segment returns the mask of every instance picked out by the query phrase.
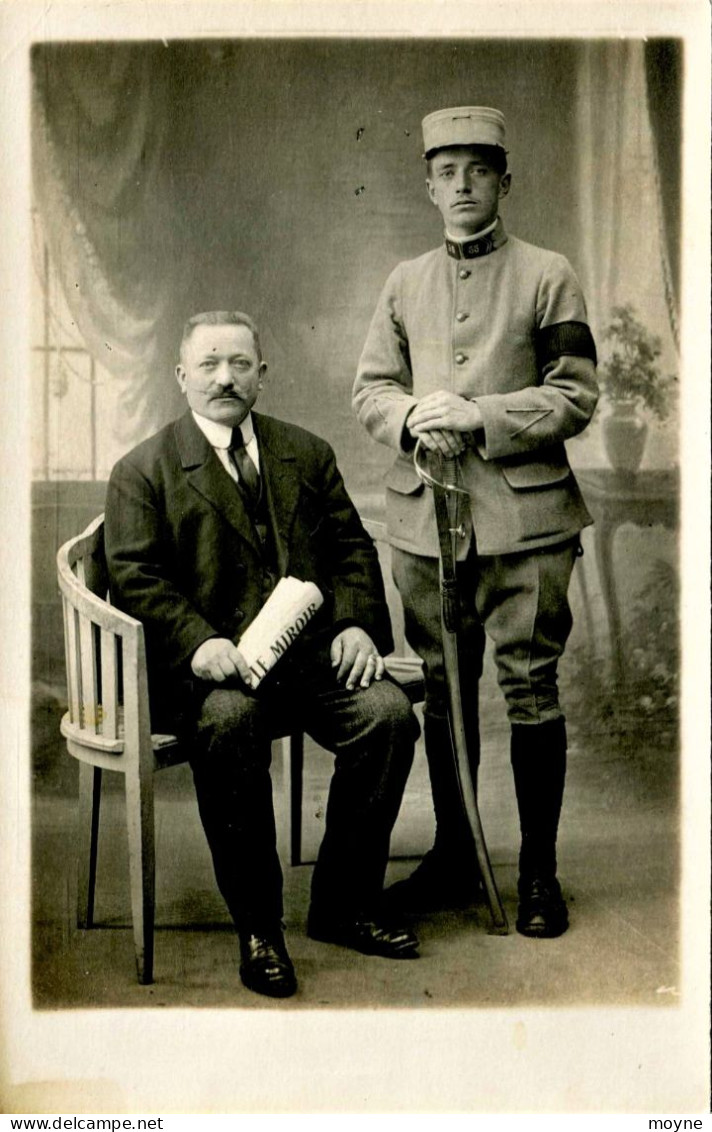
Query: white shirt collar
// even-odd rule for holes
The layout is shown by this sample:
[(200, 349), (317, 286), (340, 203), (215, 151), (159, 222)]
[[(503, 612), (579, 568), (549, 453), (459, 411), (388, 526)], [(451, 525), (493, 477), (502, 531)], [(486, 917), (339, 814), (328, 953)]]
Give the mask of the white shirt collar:
[(445, 232), (446, 238), (452, 242), (460, 244), (476, 240), (484, 236), (493, 231), (497, 224), (498, 216), (491, 224), (477, 232), (467, 236), (453, 236), (446, 229)]
[[(232, 435), (232, 428), (228, 425), (207, 418), (191, 410), (194, 420), (208, 440), (212, 447), (228, 449)], [(239, 426), (246, 447), (254, 437), (254, 427), (251, 413), (249, 412)]]

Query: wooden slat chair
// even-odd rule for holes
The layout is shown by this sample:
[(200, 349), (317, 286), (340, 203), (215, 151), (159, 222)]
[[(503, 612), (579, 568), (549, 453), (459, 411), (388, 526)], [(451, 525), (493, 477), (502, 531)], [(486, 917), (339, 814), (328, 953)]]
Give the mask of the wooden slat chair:
[[(128, 838), (131, 906), (138, 979), (143, 985), (153, 982), (155, 899), (155, 856), (153, 776), (156, 771), (187, 761), (189, 753), (173, 734), (151, 734), (144, 633), (142, 623), (115, 608), (108, 601), (108, 582), (103, 543), (103, 514), (98, 517), (78, 536), (65, 543), (57, 553), (58, 581), (63, 601), (68, 707), (60, 725), (69, 753), (79, 761), (79, 812), (77, 922), (80, 929), (93, 927), (102, 776), (103, 769), (124, 774)], [(284, 776), (289, 792), (291, 862), (301, 863), (302, 793), (304, 755), (303, 734), (280, 732), (274, 738), (285, 738), (285, 763), (292, 773)], [(414, 703), (422, 698), (422, 675), (416, 658), (388, 658), (388, 667)], [(385, 539), (383, 524), (366, 524), (373, 538)]]
[(139, 983), (153, 982), (153, 941), (155, 898), (155, 876), (153, 772), (187, 760), (187, 754), (174, 735), (151, 734), (143, 624), (110, 605), (107, 596), (108, 584), (103, 545), (103, 514), (80, 535), (64, 544), (57, 553), (58, 580), (63, 602), (68, 700), (68, 710), (60, 724), (69, 752), (80, 762), (79, 793), (78, 927), (93, 927), (102, 770), (119, 771), (125, 778), (132, 918)]

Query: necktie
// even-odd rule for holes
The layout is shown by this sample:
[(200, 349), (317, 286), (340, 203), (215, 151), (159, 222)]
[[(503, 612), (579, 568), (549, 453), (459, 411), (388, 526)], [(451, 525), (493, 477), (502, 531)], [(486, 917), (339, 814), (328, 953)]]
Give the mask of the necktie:
[(243, 436), (239, 426), (232, 429), (232, 435), (229, 452), (240, 478), (240, 486), (247, 502), (252, 508), (256, 508), (260, 494), (260, 477), (253, 461), (246, 450)]

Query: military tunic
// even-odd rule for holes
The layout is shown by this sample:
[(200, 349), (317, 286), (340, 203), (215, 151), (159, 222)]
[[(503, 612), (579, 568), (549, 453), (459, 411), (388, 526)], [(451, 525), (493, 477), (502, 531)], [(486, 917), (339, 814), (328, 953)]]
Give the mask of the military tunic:
[[(589, 339), (584, 301), (576, 276), (565, 257), (507, 236), (500, 219), (490, 235), (458, 244), (453, 241), (416, 259), (399, 264), (388, 278), (377, 306), (358, 368), (353, 401), (358, 418), (372, 436), (400, 453), (387, 478), (387, 519), (392, 545), (414, 553), (437, 557), (438, 547), (432, 499), (416, 475), (404, 427), (410, 409), (427, 394), (443, 388), (477, 402), (485, 422), (480, 444), (470, 447), (461, 461), (462, 481), (470, 496), (469, 516), (481, 555), (506, 554), (571, 540), (591, 520), (567, 460), (563, 442), (581, 431), (591, 418), (598, 397), (593, 360), (582, 355), (582, 343)], [(468, 529), (458, 557), (466, 556), (471, 536)]]
[[(386, 510), (395, 579), (403, 599), (408, 638), (426, 663), (426, 714), (442, 717), (447, 705), (437, 604), (438, 540), (432, 494), (419, 479), (413, 464), (413, 442), (405, 423), (412, 406), (429, 393), (446, 389), (477, 403), (484, 422), (459, 461), (461, 485), (465, 488), (460, 545), (462, 605), (472, 655), (485, 646), (481, 624), (493, 639), (499, 679), (513, 723), (540, 723), (560, 717), (556, 669), (572, 624), (567, 592), (580, 530), (592, 521), (568, 462), (564, 442), (584, 429), (596, 406), (595, 349), (586, 321), (585, 303), (574, 271), (563, 256), (508, 237), (500, 218), (490, 233), (462, 242), (447, 240), (444, 246), (397, 266), (386, 282), (371, 323), (354, 386), (353, 405), (359, 419), (373, 437), (399, 453), (386, 478)], [(470, 665), (476, 681), (478, 661)]]

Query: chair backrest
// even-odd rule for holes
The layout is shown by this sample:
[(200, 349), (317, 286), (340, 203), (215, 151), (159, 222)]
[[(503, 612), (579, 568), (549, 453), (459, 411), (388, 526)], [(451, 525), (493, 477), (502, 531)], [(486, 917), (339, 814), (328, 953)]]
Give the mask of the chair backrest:
[(140, 749), (145, 748), (147, 760), (151, 751), (150, 723), (143, 626), (140, 622), (113, 607), (108, 600), (108, 581), (103, 542), (103, 515), (99, 515), (80, 536), (65, 543), (57, 553), (58, 581), (63, 603), (68, 701), (68, 723), (74, 742), (83, 740), (94, 750), (112, 756), (119, 754), (138, 758)]

